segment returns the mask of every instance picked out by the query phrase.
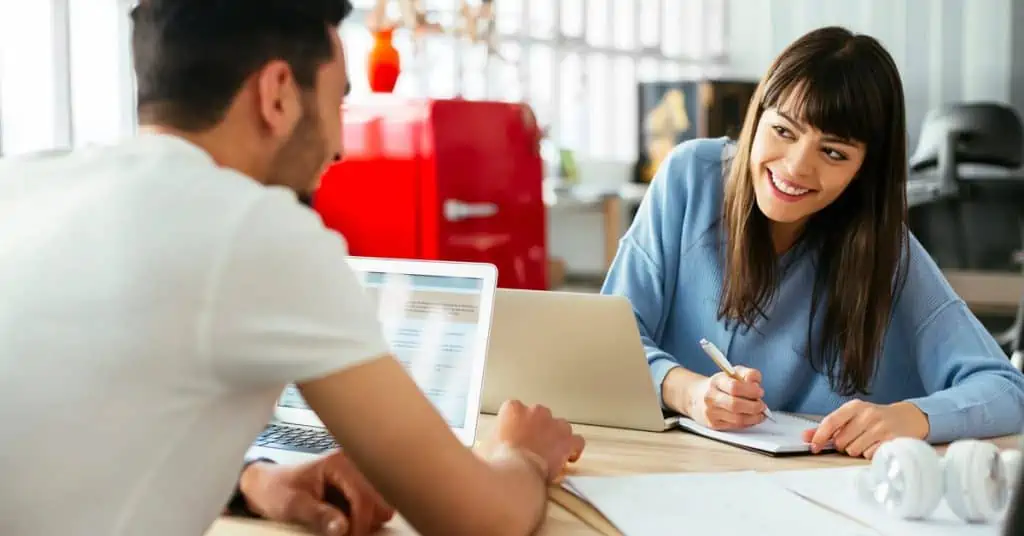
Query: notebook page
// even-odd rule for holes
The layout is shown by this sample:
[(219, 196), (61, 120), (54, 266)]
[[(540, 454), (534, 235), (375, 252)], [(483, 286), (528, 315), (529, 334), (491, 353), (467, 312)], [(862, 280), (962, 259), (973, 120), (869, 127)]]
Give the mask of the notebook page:
[(877, 532), (854, 521), (815, 505), (779, 486), (764, 475), (753, 472), (728, 472), (724, 473), (694, 473), (652, 474), (618, 477), (570, 477), (565, 485), (595, 507), (626, 536), (660, 534), (740, 534), (764, 536), (789, 536), (809, 534), (827, 534), (831, 536), (879, 536)]
[(816, 422), (795, 415), (779, 412), (773, 412), (773, 416), (777, 423), (767, 419), (761, 423), (747, 429), (730, 431), (718, 431), (705, 427), (686, 417), (680, 417), (679, 424), (682, 428), (711, 438), (768, 452), (777, 453), (810, 452), (810, 447), (802, 440), (802, 433), (806, 430), (817, 426)]
[(781, 471), (767, 475), (777, 484), (805, 497), (810, 497), (822, 505), (859, 520), (888, 536), (1000, 536), (1002, 532), (1002, 522), (987, 524), (964, 524), (942, 501), (933, 513), (925, 519), (912, 521), (900, 519), (875, 506), (858, 493), (856, 483), (858, 473), (863, 467), (789, 471)]

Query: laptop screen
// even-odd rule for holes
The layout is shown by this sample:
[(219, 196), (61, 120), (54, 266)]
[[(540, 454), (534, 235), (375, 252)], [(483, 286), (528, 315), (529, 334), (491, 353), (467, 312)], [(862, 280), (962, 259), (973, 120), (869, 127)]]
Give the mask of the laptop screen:
[[(478, 347), (486, 338), (480, 336), (489, 326), (480, 319), (480, 309), (485, 282), (482, 278), (442, 275), (431, 275), (366, 271), (358, 272), (378, 309), (378, 315), (385, 337), (395, 356), (450, 426), (457, 429), (476, 425), (466, 421), (479, 413), (479, 392), (482, 383), (481, 354), (487, 349)], [(277, 405), (282, 408), (308, 409), (297, 388), (290, 384), (283, 392)]]
[(449, 424), (455, 428), (462, 428), (467, 418), (467, 403), (470, 390), (475, 381), (476, 343), (481, 327), (478, 314), (483, 280), (466, 277), (392, 274), (367, 271), (364, 282), (379, 305), (379, 313), (385, 336), (395, 355)]

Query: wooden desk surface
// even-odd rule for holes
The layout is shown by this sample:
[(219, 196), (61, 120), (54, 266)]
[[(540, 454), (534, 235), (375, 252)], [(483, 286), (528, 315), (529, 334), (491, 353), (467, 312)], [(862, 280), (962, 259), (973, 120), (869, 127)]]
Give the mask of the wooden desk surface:
[[(656, 433), (589, 426), (575, 425), (576, 429), (586, 437), (587, 445), (583, 458), (574, 466), (573, 474), (604, 476), (664, 472), (705, 472), (746, 470), (769, 471), (837, 467), (866, 464), (866, 460), (835, 454), (775, 458), (751, 452), (678, 430)], [(213, 525), (205, 536), (293, 536), (306, 533), (290, 527), (258, 521), (223, 518)], [(538, 534), (545, 535), (592, 535), (597, 533), (567, 511), (554, 504), (550, 504), (547, 521)], [(382, 534), (416, 534), (403, 520), (397, 516)], [(994, 440), (1001, 448), (1016, 448), (1020, 437), (1012, 436)], [(487, 434), (492, 423), (493, 416), (481, 415), (480, 429), (482, 434)]]

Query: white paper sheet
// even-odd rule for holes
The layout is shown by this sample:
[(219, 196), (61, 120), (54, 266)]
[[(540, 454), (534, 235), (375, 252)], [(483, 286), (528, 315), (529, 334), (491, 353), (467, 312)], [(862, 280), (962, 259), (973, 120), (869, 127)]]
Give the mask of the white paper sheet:
[(1003, 523), (981, 524), (966, 524), (959, 520), (943, 501), (931, 516), (925, 520), (913, 521), (903, 520), (889, 514), (861, 497), (857, 492), (856, 481), (858, 473), (864, 467), (787, 471), (766, 474), (780, 485), (806, 497), (810, 497), (821, 504), (864, 522), (887, 536), (1001, 536)]
[(773, 416), (777, 422), (766, 420), (755, 426), (746, 429), (734, 431), (718, 431), (707, 428), (686, 417), (681, 418), (679, 422), (680, 427), (704, 436), (770, 453), (789, 453), (810, 452), (810, 446), (803, 441), (802, 434), (805, 430), (815, 428), (818, 424), (802, 417), (780, 412), (773, 412)]
[(627, 536), (642, 536), (666, 534), (787, 536), (821, 534), (832, 536), (878, 536), (877, 532), (844, 517), (808, 502), (761, 474), (750, 472), (731, 472), (727, 473), (693, 473), (653, 474), (619, 477), (570, 477), (564, 486), (588, 501)]

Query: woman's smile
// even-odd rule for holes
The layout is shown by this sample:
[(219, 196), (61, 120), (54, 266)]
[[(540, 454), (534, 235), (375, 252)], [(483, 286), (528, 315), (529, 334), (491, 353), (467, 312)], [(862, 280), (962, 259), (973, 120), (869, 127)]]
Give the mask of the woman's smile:
[(805, 187), (784, 177), (785, 175), (775, 173), (769, 168), (767, 168), (767, 173), (770, 183), (774, 186), (774, 191), (781, 200), (788, 201), (796, 201), (816, 191), (816, 190)]

